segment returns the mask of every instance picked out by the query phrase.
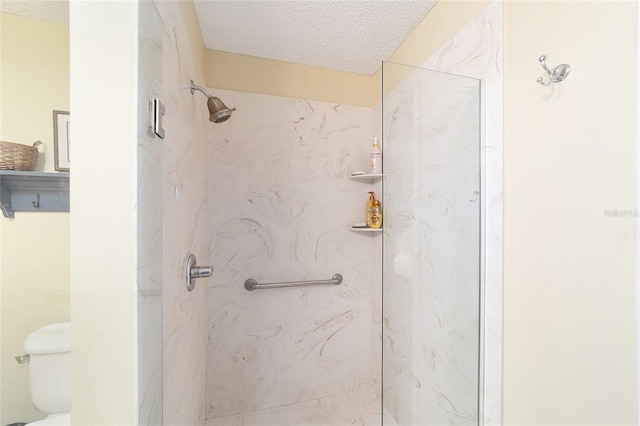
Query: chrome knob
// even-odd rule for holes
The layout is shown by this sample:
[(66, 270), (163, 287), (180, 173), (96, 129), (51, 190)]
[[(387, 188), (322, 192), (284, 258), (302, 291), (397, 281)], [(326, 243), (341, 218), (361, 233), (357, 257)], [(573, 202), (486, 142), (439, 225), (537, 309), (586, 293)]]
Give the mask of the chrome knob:
[(195, 255), (189, 254), (187, 258), (186, 265), (186, 286), (188, 291), (192, 291), (195, 286), (195, 279), (200, 278), (211, 277), (213, 270), (213, 266), (196, 266), (197, 261)]

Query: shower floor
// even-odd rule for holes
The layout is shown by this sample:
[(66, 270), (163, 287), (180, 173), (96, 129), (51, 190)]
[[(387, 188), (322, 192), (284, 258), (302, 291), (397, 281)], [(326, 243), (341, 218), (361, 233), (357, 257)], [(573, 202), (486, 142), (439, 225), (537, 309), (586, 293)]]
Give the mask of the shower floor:
[(205, 426), (340, 426), (350, 425), (373, 426), (379, 426), (381, 421), (380, 400), (378, 395), (371, 387), (360, 390), (277, 407), (260, 410), (224, 417), (208, 419)]

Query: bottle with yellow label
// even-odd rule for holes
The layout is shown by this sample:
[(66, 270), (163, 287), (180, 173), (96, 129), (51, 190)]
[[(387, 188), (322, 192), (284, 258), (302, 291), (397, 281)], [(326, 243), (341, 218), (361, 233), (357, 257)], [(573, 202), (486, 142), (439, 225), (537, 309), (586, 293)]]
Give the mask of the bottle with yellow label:
[(369, 196), (369, 198), (366, 203), (366, 208), (365, 212), (366, 216), (365, 217), (365, 221), (367, 225), (367, 227), (370, 227), (370, 222), (373, 205), (373, 203), (375, 200), (375, 193), (373, 192), (368, 192)]
[(382, 227), (382, 219), (383, 217), (381, 204), (379, 200), (374, 200), (371, 213), (371, 224), (366, 224), (371, 228), (378, 229)]

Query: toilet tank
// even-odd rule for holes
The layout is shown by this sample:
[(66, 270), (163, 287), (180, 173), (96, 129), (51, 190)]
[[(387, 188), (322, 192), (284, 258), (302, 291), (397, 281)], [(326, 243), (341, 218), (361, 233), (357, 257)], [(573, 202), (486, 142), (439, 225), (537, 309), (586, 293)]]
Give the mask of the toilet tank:
[(69, 322), (46, 325), (28, 336), (24, 344), (24, 351), (30, 355), (29, 368), (29, 382), (32, 399), (35, 406), (41, 411), (48, 414), (52, 413), (67, 412), (71, 410), (70, 386), (71, 372), (71, 326)]

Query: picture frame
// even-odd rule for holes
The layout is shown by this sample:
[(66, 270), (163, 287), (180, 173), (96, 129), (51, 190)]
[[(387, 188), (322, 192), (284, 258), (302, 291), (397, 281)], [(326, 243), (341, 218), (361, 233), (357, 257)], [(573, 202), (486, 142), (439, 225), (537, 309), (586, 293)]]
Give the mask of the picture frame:
[(54, 158), (55, 162), (54, 166), (56, 171), (70, 171), (70, 112), (68, 111), (53, 110), (53, 122), (54, 144)]

